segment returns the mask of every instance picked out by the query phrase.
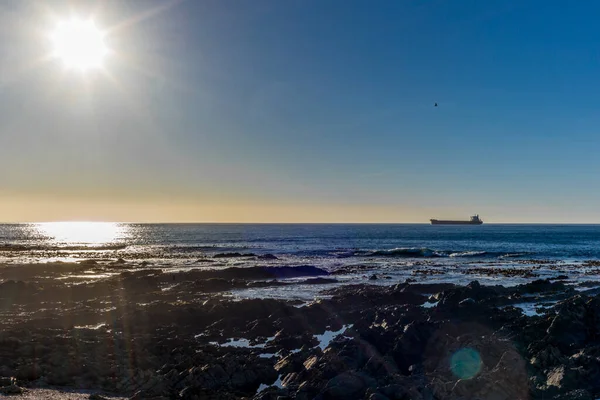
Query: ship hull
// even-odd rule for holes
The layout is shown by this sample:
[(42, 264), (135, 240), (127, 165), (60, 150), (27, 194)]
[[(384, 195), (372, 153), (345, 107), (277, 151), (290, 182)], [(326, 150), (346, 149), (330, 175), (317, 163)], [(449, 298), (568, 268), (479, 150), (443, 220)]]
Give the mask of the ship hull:
[(430, 220), (432, 225), (480, 225), (484, 222), (482, 221), (461, 221), (443, 220), (439, 220), (434, 219)]

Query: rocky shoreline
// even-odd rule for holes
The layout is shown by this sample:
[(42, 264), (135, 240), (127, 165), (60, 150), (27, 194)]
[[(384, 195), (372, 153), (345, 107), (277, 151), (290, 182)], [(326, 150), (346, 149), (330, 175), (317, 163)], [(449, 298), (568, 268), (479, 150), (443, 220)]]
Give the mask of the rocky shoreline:
[[(61, 387), (83, 389), (135, 399), (402, 399), (589, 399), (600, 398), (600, 292), (597, 288), (574, 287), (558, 279), (535, 280), (515, 287), (484, 286), (475, 281), (465, 286), (443, 283), (421, 283), (411, 280), (386, 286), (363, 283), (324, 290), (320, 299), (309, 303), (264, 298), (239, 300), (228, 294), (236, 288), (333, 283), (341, 276), (313, 267), (261, 267), (167, 272), (119, 260), (73, 264), (38, 264), (0, 267), (0, 392), (19, 397), (18, 388)], [(93, 271), (96, 275), (85, 280), (80, 275)], [(530, 305), (532, 312), (523, 313), (523, 303)]]

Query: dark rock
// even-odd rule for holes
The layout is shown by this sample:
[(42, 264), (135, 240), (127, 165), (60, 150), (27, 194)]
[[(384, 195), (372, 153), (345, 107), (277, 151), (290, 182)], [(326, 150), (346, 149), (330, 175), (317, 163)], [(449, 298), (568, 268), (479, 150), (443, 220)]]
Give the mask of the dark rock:
[(476, 280), (463, 287), (458, 287), (446, 290), (440, 294), (438, 308), (451, 310), (459, 307), (461, 301), (469, 298), (473, 300), (473, 302), (479, 302), (489, 300), (497, 297), (503, 294), (503, 288), (481, 286)]
[(368, 400), (388, 400), (390, 399), (386, 396), (380, 393), (372, 393), (368, 398)]
[(365, 376), (365, 375), (353, 372), (345, 372), (335, 377), (328, 381), (323, 391), (323, 395), (324, 399), (352, 399), (361, 397), (369, 386), (373, 384), (373, 380)]
[(7, 386), (5, 386), (0, 388), (0, 393), (6, 395), (18, 395), (22, 394), (26, 392), (26, 390), (14, 384)]
[(90, 400), (108, 400), (107, 398), (98, 394), (90, 394), (88, 398)]
[(213, 258), (239, 258), (250, 257), (254, 257), (257, 255), (250, 253), (244, 254), (237, 252), (231, 252), (229, 253), (218, 253), (213, 256)]
[(330, 284), (339, 282), (335, 279), (325, 278), (310, 278), (312, 279), (307, 279), (301, 282), (303, 284)]
[(551, 292), (560, 292), (565, 290), (566, 288), (565, 284), (561, 282), (553, 282), (549, 279), (544, 280), (540, 279), (527, 284), (517, 286), (517, 290), (522, 293), (528, 293)]
[(577, 389), (567, 393), (561, 394), (558, 395), (553, 398), (553, 400), (593, 400), (594, 398), (587, 390), (583, 389)]
[(318, 341), (310, 334), (296, 335), (288, 336), (284, 334), (277, 334), (273, 340), (272, 339), (271, 345), (283, 348), (289, 350), (293, 350), (301, 348), (303, 345), (316, 346)]
[(448, 290), (456, 288), (456, 285), (448, 283), (435, 283), (413, 284), (406, 284), (412, 282), (417, 282), (413, 279), (406, 279), (405, 283), (396, 285), (397, 290), (402, 290), (406, 292), (425, 294), (437, 293)]
[(555, 346), (549, 345), (541, 350), (536, 354), (532, 357), (530, 361), (532, 365), (539, 369), (544, 370), (559, 365), (566, 365), (568, 361), (568, 358), (561, 354), (559, 350)]
[(195, 270), (181, 273), (181, 279), (190, 280), (194, 280), (214, 278), (229, 279), (280, 279), (301, 277), (314, 276), (327, 276), (328, 272), (314, 266), (304, 265), (298, 266), (275, 266), (269, 267), (265, 266), (253, 267), (234, 267), (212, 270)]
[(0, 377), (0, 387), (9, 386), (15, 384), (15, 382), (14, 378), (10, 377)]
[(586, 311), (585, 299), (580, 296), (577, 296), (572, 299), (561, 303), (555, 307), (557, 311), (556, 315), (553, 319), (550, 326), (547, 330), (548, 340), (557, 347), (564, 350), (574, 347), (580, 346), (585, 343), (588, 338), (588, 330), (586, 326)]
[(387, 355), (386, 356), (382, 356), (378, 354), (375, 354), (367, 361), (364, 367), (364, 371), (368, 373), (373, 377), (384, 377), (391, 374), (396, 374), (399, 370), (393, 358)]
[(428, 322), (413, 322), (404, 327), (403, 332), (391, 352), (397, 365), (404, 374), (409, 374), (409, 369), (412, 365), (421, 363), (427, 346), (432, 335), (437, 329), (436, 325)]
[(461, 300), (459, 303), (459, 305), (463, 306), (475, 304), (477, 302), (472, 298), (468, 298)]
[[(301, 276), (321, 276), (304, 282), (329, 283), (328, 272), (311, 266), (230, 268), (220, 270), (196, 269), (175, 273), (149, 269), (130, 270), (92, 283), (77, 284), (48, 277), (80, 273), (90, 268), (69, 263), (63, 265), (41, 266), (22, 272), (7, 267), (0, 271), (0, 277), (26, 275), (28, 280), (1, 281), (0, 376), (17, 377), (21, 386), (58, 384), (81, 389), (101, 390), (138, 399), (226, 399), (251, 398), (269, 400), (289, 398), (302, 400), (348, 398), (389, 400), (486, 399), (589, 399), (600, 393), (600, 296), (576, 294), (566, 284), (563, 290), (553, 282), (542, 281), (511, 288), (480, 286), (476, 281), (464, 287), (450, 284), (346, 285), (324, 291), (321, 299), (308, 304), (272, 299), (235, 300), (220, 294), (234, 288), (258, 287), (256, 283), (295, 285), (302, 280), (273, 280)], [(561, 300), (541, 316), (525, 317), (512, 305), (529, 298), (538, 303)], [(453, 369), (452, 357), (467, 348), (478, 354), (477, 368), (467, 374)], [(322, 350), (316, 344), (315, 335), (353, 325)], [(250, 340), (251, 348), (216, 345), (227, 343), (233, 338)], [(273, 385), (278, 378), (286, 385), (283, 389), (272, 386), (256, 394), (260, 385)], [(432, 308), (420, 307), (429, 296), (440, 304)], [(0, 379), (2, 388), (17, 385), (11, 378)]]

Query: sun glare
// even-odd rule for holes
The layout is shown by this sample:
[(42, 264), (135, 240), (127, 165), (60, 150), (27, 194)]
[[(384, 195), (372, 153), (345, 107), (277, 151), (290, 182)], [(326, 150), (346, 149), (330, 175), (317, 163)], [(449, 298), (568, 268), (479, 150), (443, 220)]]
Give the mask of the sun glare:
[(39, 223), (37, 226), (41, 233), (48, 237), (52, 240), (57, 242), (70, 244), (81, 243), (96, 245), (104, 244), (112, 242), (118, 239), (123, 232), (123, 228), (118, 223), (98, 222), (55, 222), (53, 223)]
[(102, 67), (104, 59), (108, 52), (108, 49), (104, 41), (104, 33), (96, 27), (95, 23), (91, 20), (74, 19), (59, 23), (50, 36), (53, 47), (53, 55), (62, 61), (66, 67), (74, 69), (85, 70)]

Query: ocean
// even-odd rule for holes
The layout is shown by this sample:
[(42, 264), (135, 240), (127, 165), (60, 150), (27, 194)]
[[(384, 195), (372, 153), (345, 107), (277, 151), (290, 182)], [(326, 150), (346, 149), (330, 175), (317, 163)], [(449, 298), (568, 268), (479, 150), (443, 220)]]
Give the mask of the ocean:
[[(600, 260), (600, 225), (548, 225), (486, 224), (479, 226), (435, 226), (423, 224), (146, 224), (124, 223), (75, 223), (7, 224), (0, 225), (0, 262), (7, 264), (96, 261), (109, 262), (120, 258), (147, 268), (170, 270), (263, 266), (295, 266), (312, 265), (329, 271), (343, 284), (368, 280), (375, 284), (389, 284), (406, 280), (465, 283), (476, 280), (489, 284), (515, 285), (536, 278), (544, 278), (565, 275), (574, 282), (583, 283), (596, 280), (596, 261)], [(283, 288), (266, 288), (258, 292), (242, 291), (234, 294), (242, 296), (292, 296)], [(323, 287), (300, 288), (304, 295), (311, 296)]]

